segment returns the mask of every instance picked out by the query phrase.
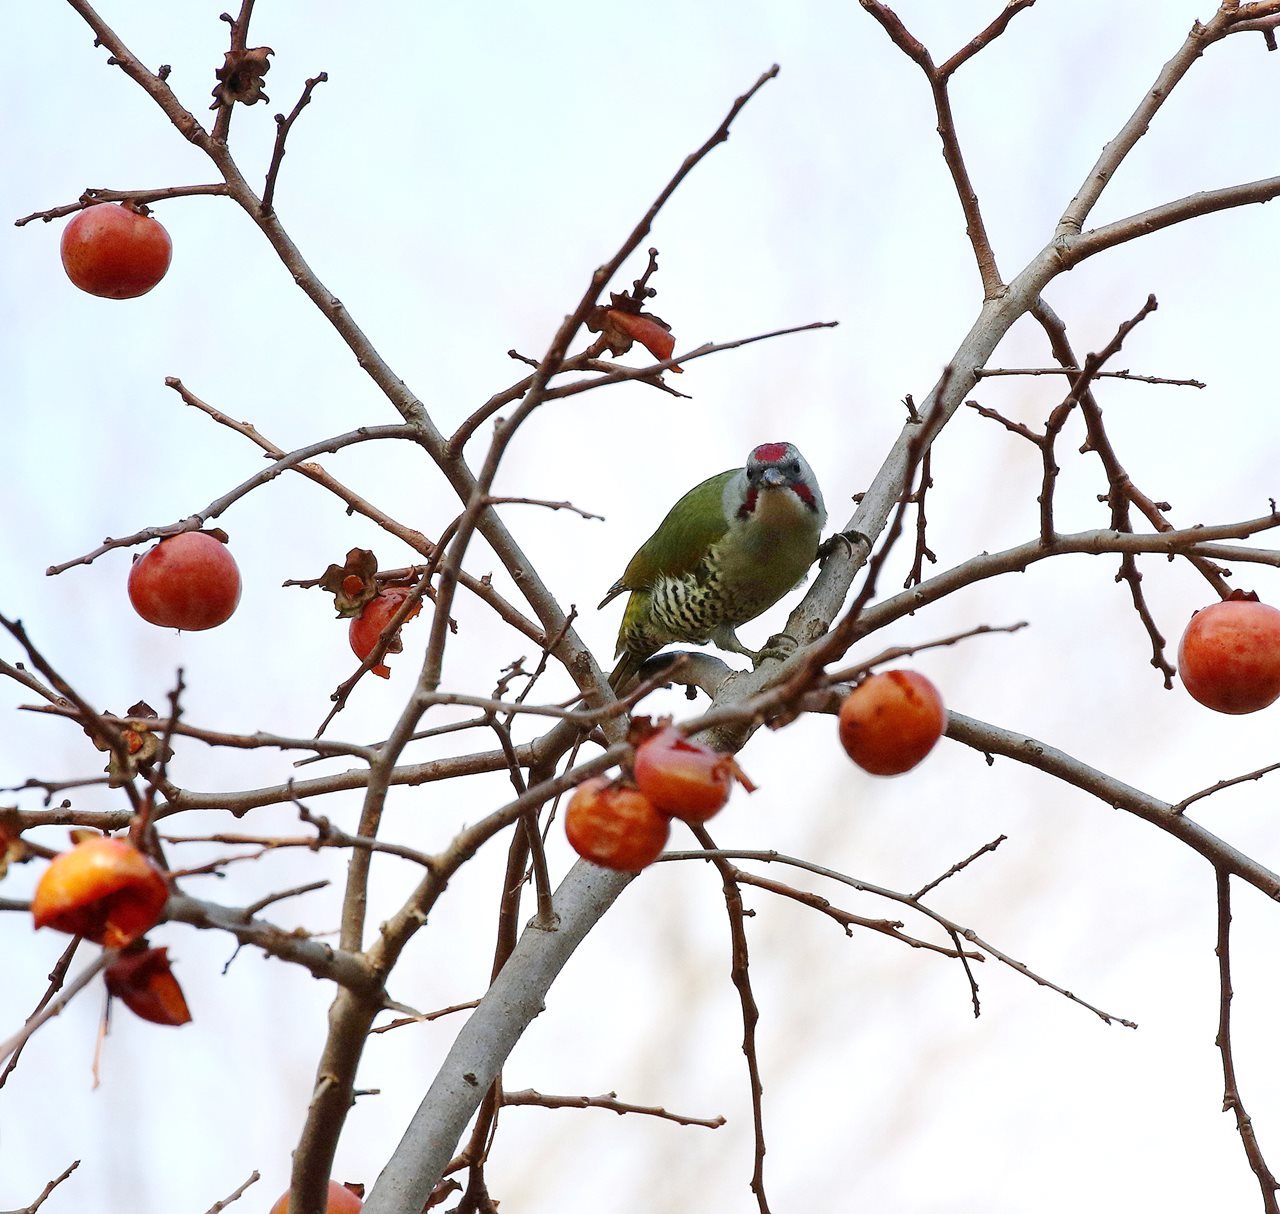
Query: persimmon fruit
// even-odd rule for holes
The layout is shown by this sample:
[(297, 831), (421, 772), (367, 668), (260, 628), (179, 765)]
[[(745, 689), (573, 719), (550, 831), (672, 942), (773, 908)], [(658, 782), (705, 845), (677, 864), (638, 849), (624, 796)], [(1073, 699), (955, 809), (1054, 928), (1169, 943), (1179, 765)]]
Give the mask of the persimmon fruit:
[(126, 839), (92, 835), (54, 858), (39, 880), (31, 906), (36, 929), (46, 926), (111, 947), (123, 948), (142, 936), (159, 921), (169, 894), (168, 882), (158, 868)]
[(80, 210), (63, 229), (60, 246), (62, 264), (71, 282), (80, 289), (95, 296), (113, 299), (135, 298), (148, 292), (163, 279), (171, 263), (172, 243), (167, 230), (155, 219), (125, 204), (102, 203)]
[(894, 670), (870, 676), (851, 691), (842, 704), (839, 714), (839, 738), (851, 759), (869, 773), (877, 775), (898, 775), (910, 770), (925, 758), (945, 730), (946, 712), (942, 699), (935, 686), (924, 676), (912, 671)]
[(128, 594), (135, 611), (145, 620), (157, 626), (189, 631), (207, 630), (223, 623), (234, 613), (240, 599), (241, 580), (237, 564), (225, 544), (208, 532), (189, 531), (167, 537), (134, 561), (128, 577)]
[(639, 871), (655, 860), (667, 842), (670, 830), (670, 819), (658, 810), (644, 793), (633, 787), (601, 777), (586, 781), (576, 789), (568, 804), (565, 820), (566, 834), (577, 855), (602, 867), (623, 871)]
[[(362, 660), (372, 652), (381, 634), (409, 595), (409, 590), (401, 587), (391, 587), (381, 591), (365, 604), (360, 614), (351, 619), (348, 634), (349, 643), (356, 656)], [(385, 662), (385, 656), (402, 652), (403, 647), (398, 630), (384, 650), (384, 659), (371, 668), (373, 674), (384, 679), (390, 677), (390, 671)], [(410, 612), (403, 623), (417, 615), (420, 608), (420, 601)]]
[[(332, 1179), (328, 1182), (328, 1192), (326, 1201), (325, 1214), (358, 1214), (363, 1204), (361, 1198), (350, 1188)], [(287, 1189), (271, 1208), (270, 1214), (289, 1214), (290, 1206), (290, 1193)]]
[(691, 822), (705, 822), (717, 813), (727, 801), (734, 779), (734, 763), (732, 758), (685, 736), (672, 726), (658, 730), (636, 747), (633, 766), (636, 786), (660, 812)]
[(1240, 715), (1258, 711), (1280, 698), (1280, 610), (1256, 600), (1256, 596), (1239, 594), (1195, 612), (1179, 643), (1178, 672), (1186, 690), (1196, 701), (1220, 713)]

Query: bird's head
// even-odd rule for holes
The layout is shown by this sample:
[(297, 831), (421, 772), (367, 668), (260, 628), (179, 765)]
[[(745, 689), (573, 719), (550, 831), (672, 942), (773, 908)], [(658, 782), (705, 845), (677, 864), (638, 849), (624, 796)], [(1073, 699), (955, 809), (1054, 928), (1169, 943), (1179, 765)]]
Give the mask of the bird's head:
[(759, 445), (750, 453), (744, 471), (745, 481), (743, 498), (736, 515), (741, 519), (749, 518), (757, 511), (761, 494), (786, 491), (805, 508), (816, 516), (820, 527), (825, 521), (826, 513), (821, 492), (811, 468), (796, 447), (788, 442), (773, 442)]

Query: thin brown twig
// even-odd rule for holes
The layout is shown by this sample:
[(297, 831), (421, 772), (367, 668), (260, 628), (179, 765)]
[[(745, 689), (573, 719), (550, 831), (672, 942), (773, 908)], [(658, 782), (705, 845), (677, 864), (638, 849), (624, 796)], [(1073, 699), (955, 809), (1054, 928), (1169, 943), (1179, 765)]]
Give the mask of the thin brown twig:
[(965, 406), (973, 409), (978, 415), (997, 422), (1008, 431), (1033, 443), (1038, 446), (1042, 444), (1043, 436), (1032, 430), (1027, 424), (1014, 421), (993, 408), (981, 404), (974, 400), (965, 400)]
[(644, 1106), (619, 1100), (615, 1091), (596, 1096), (570, 1096), (546, 1094), (530, 1088), (517, 1091), (504, 1090), (501, 1099), (503, 1106), (534, 1106), (551, 1109), (581, 1109), (594, 1108), (607, 1110), (619, 1115), (639, 1114), (671, 1121), (681, 1125), (717, 1129), (726, 1124), (726, 1119), (719, 1115), (713, 1118), (701, 1118), (672, 1112), (660, 1106)]
[(1001, 35), (1015, 16), (1034, 4), (1036, 0), (1007, 0), (1005, 7), (1001, 12), (990, 24), (947, 60), (937, 69), (939, 75), (945, 79), (954, 73), (957, 69)]
[(662, 370), (669, 369), (664, 365), (651, 364), (638, 370), (648, 373), (636, 375), (630, 373), (636, 369), (603, 359), (589, 359), (582, 363), (583, 370), (599, 372), (603, 376), (610, 376), (617, 372), (626, 371), (625, 380), (652, 387), (666, 394), (682, 400), (693, 400), (692, 394), (680, 391), (662, 378)]
[(781, 864), (819, 875), (859, 891), (881, 897), (908, 906), (935, 922), (945, 931), (953, 933), (1039, 985), (1051, 990), (1091, 1012), (1108, 1025), (1116, 1023), (1129, 1028), (1137, 1028), (1136, 1023), (1107, 1012), (1039, 974), (1024, 963), (999, 950), (981, 937), (972, 929), (964, 927), (907, 894), (880, 886), (801, 858), (783, 854), (773, 850), (724, 849), (668, 853), (662, 856), (667, 861), (703, 860), (708, 861), (751, 861)]
[(104, 948), (102, 952), (71, 982), (62, 986), (60, 994), (55, 998), (43, 1003), (24, 1023), (21, 1029), (0, 1044), (0, 1062), (5, 1062), (20, 1051), (33, 1034), (48, 1021), (61, 1013), (71, 1000), (119, 956), (119, 949)]
[(370, 1031), (370, 1035), (375, 1035), (413, 1024), (428, 1022), (465, 1010), (472, 1010), (478, 1006), (480, 999), (474, 999), (429, 1012), (406, 1017), (401, 1017), (386, 1024), (373, 1027)]
[(511, 716), (522, 715), (539, 716), (577, 722), (587, 727), (610, 715), (617, 715), (613, 707), (594, 709), (571, 709), (558, 705), (526, 704), (519, 700), (493, 699), (487, 697), (448, 692), (436, 692), (423, 697), (425, 703), (429, 705), (454, 705), (480, 708), (489, 713), (501, 713)]
[[(346, 505), (349, 510), (368, 518), (429, 560), (439, 556), (439, 547), (420, 532), (394, 519), (336, 479), (318, 463), (308, 461), (292, 469), (329, 491)], [(463, 571), (459, 575), (462, 585), (493, 609), (501, 619), (535, 642), (540, 642), (544, 635), (542, 629), (496, 591), (488, 579), (475, 577)], [(283, 459), (289, 453), (267, 439), (250, 423), (236, 421), (195, 395), (177, 377), (166, 377), (165, 384), (176, 391), (185, 403), (205, 413), (218, 423), (246, 437), (275, 460)], [(306, 581), (284, 583), (306, 585)]]
[(403, 845), (348, 834), (335, 827), (327, 817), (313, 815), (299, 802), (297, 806), (302, 820), (316, 827), (317, 833), (313, 836), (272, 836), (222, 832), (203, 835), (164, 835), (161, 840), (167, 844), (214, 843), (229, 846), (252, 846), (261, 849), (258, 855), (277, 850), (300, 848), (314, 851), (324, 847), (370, 849), (403, 858), (427, 868), (433, 863), (432, 856)]
[[(469, 440), (484, 422), (508, 405), (520, 400), (535, 382), (535, 375), (531, 373), (507, 388), (493, 395), (463, 421), (448, 441), (447, 450), (451, 456), (460, 455)], [(562, 373), (588, 369), (590, 364), (608, 349), (607, 339), (601, 336), (595, 339), (588, 348), (565, 359), (560, 369)], [(535, 372), (539, 366), (539, 361), (510, 349), (508, 356), (533, 368)]]
[(404, 439), (416, 441), (417, 437), (411, 426), (401, 423), (363, 427), (345, 434), (317, 441), (288, 453), (190, 516), (171, 524), (148, 527), (121, 538), (107, 537), (100, 546), (91, 552), (47, 568), (46, 575), (53, 576), (80, 565), (87, 565), (112, 550), (199, 529), (209, 520), (217, 517), (250, 492), (317, 454), (337, 451), (356, 444), (387, 439)]
[(959, 935), (956, 931), (947, 930), (956, 951), (970, 989), (973, 1012), (975, 1019), (981, 1018), (981, 1003), (978, 983), (975, 975), (969, 963), (970, 959), (969, 954), (963, 950)]
[[(1078, 402), (1088, 432), (1088, 448), (1098, 455), (1110, 484), (1107, 499), (1111, 511), (1111, 526), (1118, 531), (1133, 531), (1128, 507), (1133, 503), (1158, 531), (1172, 530), (1172, 525), (1156, 503), (1134, 485), (1118, 457), (1105, 431), (1101, 409), (1083, 373), (1072, 382), (1071, 396)], [(1165, 656), (1163, 639), (1141, 588), (1142, 576), (1131, 553), (1121, 557), (1120, 576), (1129, 586), (1132, 601), (1152, 645), (1151, 665), (1162, 673), (1167, 690), (1173, 686), (1174, 669)], [(1032, 309), (1032, 314), (1045, 331), (1055, 358), (1063, 365), (1078, 365), (1063, 322), (1041, 297)], [(1230, 591), (1220, 567), (1213, 562), (1192, 556), (1190, 561), (1224, 598)], [(1147, 303), (1098, 356), (1098, 366), (1104, 361), (1112, 347), (1118, 349), (1128, 331), (1157, 307), (1154, 295), (1149, 297)], [(1088, 367), (1092, 355), (1083, 366)]]
[(40, 681), (20, 663), (14, 665), (0, 659), (0, 674), (26, 687), (52, 704), (64, 704), (69, 703), (66, 698)]
[(573, 381), (567, 384), (545, 389), (540, 398), (545, 401), (562, 399), (614, 383), (642, 381), (652, 374), (719, 353), (784, 336), (838, 327), (839, 321), (814, 321), (720, 343), (705, 343), (685, 353), (678, 353), (667, 359), (643, 368), (617, 367), (594, 379)]
[(244, 1182), (226, 1197), (215, 1202), (205, 1214), (218, 1214), (241, 1197), (247, 1189), (260, 1179), (260, 1173), (255, 1169)]
[[(675, 353), (671, 358), (643, 367), (601, 363), (597, 359), (599, 339), (587, 351), (564, 359), (557, 374), (588, 370), (600, 371), (598, 376), (545, 388), (540, 398), (544, 401), (563, 399), (612, 384), (627, 382), (650, 382), (679, 396), (685, 395), (654, 379), (663, 371), (715, 354), (780, 337), (822, 329), (838, 327), (838, 321), (818, 321), (784, 328), (720, 343), (706, 343), (685, 353)], [(458, 454), (482, 423), (508, 404), (521, 399), (533, 388), (538, 377), (535, 373), (491, 398), (463, 422), (449, 442), (449, 452)], [(532, 360), (521, 359), (535, 366)]]
[[(424, 556), (430, 557), (436, 547), (420, 532), (394, 520), (331, 476), (319, 463), (307, 462), (293, 469), (335, 495), (351, 510), (367, 518)], [(247, 438), (277, 462), (288, 454), (284, 449), (267, 439), (249, 422), (237, 421), (191, 392), (179, 377), (167, 376), (163, 383), (177, 393), (184, 403), (204, 413), (217, 423)]]
[(886, 935), (912, 947), (934, 952), (955, 960), (963, 954), (970, 960), (984, 961), (983, 953), (967, 952), (958, 944), (952, 949), (911, 935), (902, 930), (904, 925), (900, 920), (873, 919), (855, 914), (832, 905), (829, 900), (818, 894), (791, 886), (733, 866), (733, 877), (736, 882), (768, 891), (816, 910), (842, 926), (847, 936), (853, 937), (853, 927), (860, 927)]
[[(21, 621), (12, 621), (0, 614), (0, 625), (18, 641), (35, 667), (62, 696), (76, 707), (87, 730), (91, 731), (90, 736), (103, 742), (123, 771), (130, 771), (129, 751), (121, 731), (114, 724), (99, 713), (57, 672), (29, 638)], [(135, 814), (141, 807), (141, 797), (132, 780), (126, 779), (120, 784)], [(56, 706), (50, 705), (48, 710), (54, 710)]]
[[(28, 1020), (43, 1010), (63, 986), (72, 961), (81, 942), (81, 937), (73, 937), (48, 975), (49, 985)], [(0, 1087), (3, 1087), (10, 1074), (18, 1064), (25, 1042), (22, 1042), (13, 1052), (0, 1075)]]
[(916, 540), (913, 564), (904, 582), (904, 589), (919, 584), (923, 579), (924, 560), (928, 560), (932, 564), (936, 564), (937, 556), (928, 546), (926, 537), (927, 527), (927, 519), (925, 505), (927, 491), (934, 485), (931, 470), (931, 450), (925, 450), (921, 460), (921, 472), (918, 488), (910, 495), (910, 499), (916, 507)]
[[(542, 646), (538, 663), (534, 670), (528, 677), (525, 685), (515, 698), (514, 704), (523, 707), (532, 691), (547, 669), (553, 652), (570, 628), (577, 617), (577, 608), (572, 606), (560, 630)], [(514, 713), (508, 715), (508, 724), (513, 719)], [(609, 712), (608, 708), (603, 712)]]
[(1276, 1193), (1280, 1186), (1265, 1161), (1252, 1120), (1246, 1110), (1241, 1096), (1236, 1072), (1231, 1031), (1231, 1005), (1233, 997), (1230, 962), (1230, 874), (1218, 868), (1215, 872), (1217, 897), (1217, 940), (1215, 952), (1218, 960), (1219, 982), (1219, 1023), (1215, 1042), (1221, 1055), (1224, 1081), (1223, 1111), (1234, 1114), (1237, 1130), (1250, 1166), (1259, 1183), (1265, 1214), (1280, 1214)]
[(945, 872), (924, 885), (911, 896), (912, 900), (918, 901), (929, 892), (953, 876), (958, 874), (983, 855), (993, 852), (1008, 838), (1002, 833), (995, 839), (985, 844), (970, 855), (952, 866)]
[(1280, 762), (1276, 762), (1244, 774), (1220, 780), (1214, 784), (1190, 795), (1172, 806), (1172, 812), (1182, 814), (1194, 803), (1225, 789), (1245, 782), (1256, 781), (1275, 771), (1280, 770)]
[[(172, 741), (175, 728), (180, 723), (182, 693), (185, 689), (184, 673), (182, 667), (177, 667), (174, 686), (168, 694), (169, 706), (169, 716), (161, 730), (159, 757), (156, 778), (156, 783), (162, 786), (168, 785), (168, 765), (172, 752)], [(154, 809), (153, 797), (147, 796), (148, 814)]]
[(716, 868), (721, 878), (732, 943), (731, 962), (731, 980), (739, 996), (743, 1026), (742, 1048), (747, 1064), (752, 1106), (754, 1145), (754, 1164), (750, 1187), (755, 1196), (760, 1214), (771, 1214), (763, 1178), (766, 1147), (763, 1111), (763, 1086), (760, 1071), (756, 1039), (759, 1010), (753, 993), (750, 974), (749, 948), (745, 928), (745, 914), (740, 887), (734, 875), (734, 867), (720, 851), (703, 825), (692, 823), (690, 828), (704, 850), (703, 854)]
[(134, 189), (124, 190), (92, 187), (85, 190), (75, 203), (65, 204), (30, 214), (14, 221), (14, 227), (22, 227), (36, 220), (47, 223), (95, 205), (108, 202), (127, 202), (141, 205), (180, 197), (199, 196), (228, 196), (230, 192), (226, 182), (219, 182), (148, 189)]
[(486, 500), (487, 504), (491, 506), (509, 504), (517, 504), (539, 506), (554, 511), (567, 510), (587, 520), (605, 521), (604, 516), (590, 512), (576, 506), (571, 502), (562, 500), (558, 501), (528, 497), (498, 496), (489, 495)]
[[(230, 49), (232, 54), (246, 50), (249, 24), (252, 14), (255, 0), (242, 0), (240, 14), (234, 19), (224, 13), (221, 18), (230, 25)], [(231, 101), (223, 99), (219, 106), (212, 133), (213, 140), (224, 145), (227, 143), (234, 105)]]
[(1033, 437), (1040, 449), (1042, 462), (1040, 491), (1037, 499), (1040, 507), (1040, 542), (1047, 544), (1052, 542), (1056, 534), (1054, 514), (1054, 502), (1055, 490), (1060, 468), (1056, 460), (1056, 441), (1069, 418), (1075, 402), (1070, 396), (1066, 401), (1060, 402), (1050, 413), (1046, 421), (1044, 435)]
[[(45, 794), (43, 803), (46, 808), (52, 804), (53, 797), (59, 793), (74, 789), (104, 785), (109, 784), (109, 776), (96, 776), (62, 781), (54, 781), (31, 777), (19, 785), (5, 787), (0, 791), (9, 792), (18, 792), (41, 788)], [(24, 706), (19, 706), (19, 711), (23, 710)], [(67, 800), (66, 805), (71, 804)]]
[[(257, 918), (249, 908), (229, 907), (174, 892), (165, 908), (166, 921), (184, 923), (203, 930), (226, 931), (241, 945), (257, 948), (268, 956), (300, 965), (315, 977), (333, 981), (341, 987), (361, 993), (376, 1002), (382, 999), (381, 980), (362, 955), (348, 952)], [(303, 893), (306, 886), (269, 895), (255, 904), (258, 908)]]
[[(521, 825), (524, 836), (524, 856), (519, 860), (520, 878), (510, 871), (511, 861), (509, 856), (508, 886), (504, 889), (504, 901), (511, 896), (514, 882), (516, 895), (524, 879), (523, 872), (526, 858), (533, 875), (538, 909), (536, 922), (546, 930), (554, 930), (555, 918), (552, 902), (552, 888), (548, 865), (539, 828), (538, 807), (531, 807), (522, 817)], [(489, 723), (508, 760), (508, 774), (517, 796), (524, 795), (528, 786), (518, 763), (508, 723), (498, 720), (496, 714), (490, 714)]]
[[(1053, 539), (1052, 506), (1054, 486), (1059, 469), (1054, 458), (1054, 442), (1064, 426), (1071, 411), (1079, 404), (1091, 439), (1102, 433), (1101, 415), (1090, 386), (1099, 369), (1120, 350), (1128, 333), (1158, 308), (1155, 295), (1149, 295), (1140, 310), (1130, 319), (1121, 323), (1111, 340), (1101, 351), (1087, 355), (1077, 375), (1072, 378), (1066, 398), (1052, 412), (1046, 427), (1043, 445), (1044, 469), (1041, 494), (1042, 524), (1042, 541), (1047, 543)], [(1110, 484), (1111, 524), (1115, 530), (1128, 530), (1128, 500), (1122, 491), (1127, 480), (1107, 442), (1101, 455)], [(1141, 579), (1131, 557), (1127, 566), (1122, 557), (1122, 573), (1130, 583), (1139, 612), (1145, 621), (1151, 619), (1149, 611), (1143, 614), (1146, 604), (1138, 585)], [(1152, 637), (1157, 657), (1161, 657), (1163, 641), (1157, 635)]]
[[(178, 736), (188, 737), (211, 746), (238, 749), (314, 750), (319, 758), (347, 756), (372, 760), (376, 753), (376, 748), (346, 742), (315, 738), (309, 739), (283, 737), (265, 733), (233, 734), (194, 726), (173, 718), (144, 718), (101, 713), (97, 717), (121, 729), (159, 729)], [(18, 710), (68, 718), (86, 725), (86, 721), (80, 709), (68, 704), (20, 705)]]
[(261, 203), (261, 210), (265, 215), (274, 211), (273, 203), (275, 190), (289, 132), (304, 108), (310, 103), (313, 91), (320, 84), (328, 80), (327, 72), (322, 71), (315, 77), (306, 79), (301, 96), (287, 117), (282, 114), (276, 114), (277, 133), (269, 166), (267, 171)]
[(1017, 13), (1030, 6), (1035, 0), (1012, 0), (1001, 14), (940, 67), (936, 66), (927, 48), (909, 32), (899, 16), (879, 0), (860, 0), (862, 7), (878, 21), (895, 44), (922, 69), (929, 83), (934, 103), (938, 134), (942, 143), (943, 155), (966, 220), (966, 230), (981, 278), (985, 300), (996, 298), (1003, 285), (976, 191), (963, 156), (948, 89), (950, 77), (961, 65), (1000, 36)]
[(305, 895), (328, 887), (331, 883), (326, 879), (320, 879), (264, 895), (255, 901), (246, 905), (240, 913), (248, 921), (263, 910), (284, 900)]
[(31, 1204), (20, 1209), (6, 1212), (3, 1214), (35, 1214), (56, 1188), (69, 1178), (72, 1173), (80, 1166), (81, 1161), (77, 1158), (63, 1172), (46, 1184), (43, 1190)]
[(1026, 620), (1007, 625), (979, 625), (942, 637), (914, 644), (888, 647), (872, 657), (863, 660), (852, 666), (842, 668), (824, 675), (823, 680), (827, 685), (850, 682), (858, 679), (881, 665), (933, 649), (949, 647), (963, 641), (986, 635), (1015, 633), (1028, 626)]
[[(975, 372), (978, 379), (1012, 376), (1024, 376), (1028, 377), (1065, 375), (1074, 377), (1080, 374), (1081, 367), (1053, 367), (995, 368), (978, 368)], [(1179, 379), (1133, 373), (1127, 370), (1095, 372), (1093, 379), (1109, 378), (1154, 385), (1178, 386), (1202, 389), (1208, 387), (1205, 382), (1190, 378)]]

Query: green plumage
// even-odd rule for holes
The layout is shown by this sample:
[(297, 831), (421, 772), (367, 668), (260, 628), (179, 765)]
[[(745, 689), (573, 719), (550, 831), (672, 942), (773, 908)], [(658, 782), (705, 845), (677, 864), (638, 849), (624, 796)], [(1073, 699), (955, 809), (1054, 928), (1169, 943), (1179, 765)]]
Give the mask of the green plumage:
[(657, 530), (632, 557), (620, 579), (615, 582), (599, 605), (604, 606), (622, 592), (649, 589), (660, 576), (675, 577), (694, 573), (707, 552), (726, 532), (729, 525), (722, 505), (727, 483), (741, 470), (730, 469), (707, 479), (690, 491), (672, 507)]
[[(616, 654), (620, 659), (609, 680), (616, 693), (626, 688), (646, 658), (675, 641), (702, 644), (710, 640), (726, 650), (758, 657), (739, 642), (733, 629), (764, 612), (803, 579), (815, 556), (825, 512), (808, 466), (790, 444), (769, 444), (754, 451), (746, 469), (731, 469), (704, 480), (676, 503), (650, 538), (638, 550), (600, 604), (601, 608), (624, 591), (631, 592), (618, 635)], [(772, 459), (756, 458), (767, 451)]]

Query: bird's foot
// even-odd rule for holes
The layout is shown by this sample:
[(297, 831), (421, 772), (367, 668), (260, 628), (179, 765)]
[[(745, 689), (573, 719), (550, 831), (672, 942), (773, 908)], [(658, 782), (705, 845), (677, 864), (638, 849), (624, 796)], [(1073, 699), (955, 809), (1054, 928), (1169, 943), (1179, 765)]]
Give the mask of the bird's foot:
[(872, 541), (868, 536), (859, 531), (851, 529), (834, 533), (821, 543), (817, 551), (816, 558), (820, 565), (825, 564), (826, 560), (842, 545), (846, 548), (850, 557), (854, 556), (855, 546), (862, 545), (870, 553), (872, 546)]
[(763, 660), (774, 660), (781, 661), (785, 660), (793, 654), (799, 646), (798, 639), (783, 631), (768, 638), (764, 646), (750, 654), (754, 665), (757, 669)]

